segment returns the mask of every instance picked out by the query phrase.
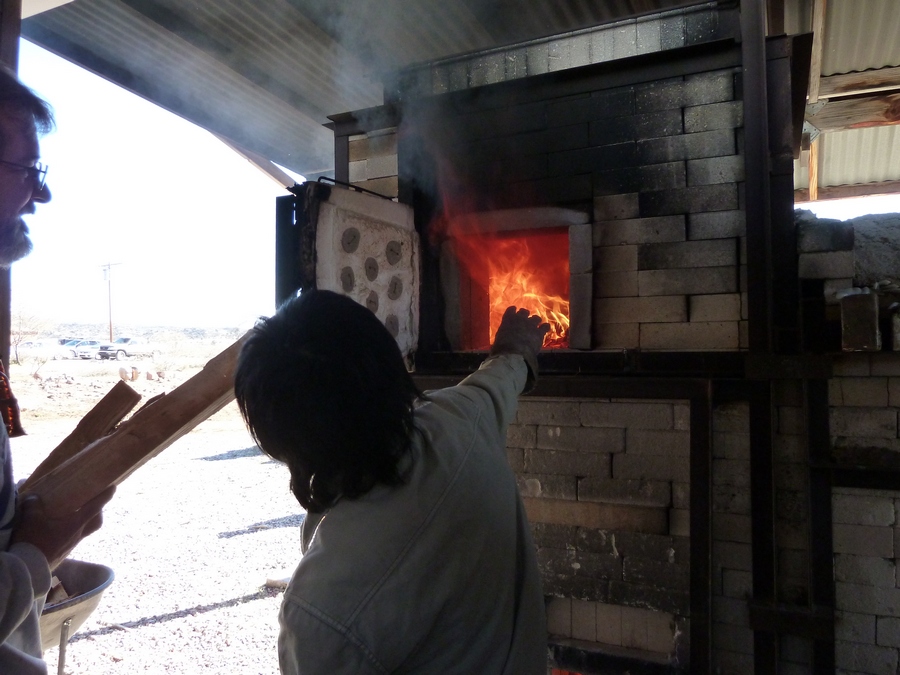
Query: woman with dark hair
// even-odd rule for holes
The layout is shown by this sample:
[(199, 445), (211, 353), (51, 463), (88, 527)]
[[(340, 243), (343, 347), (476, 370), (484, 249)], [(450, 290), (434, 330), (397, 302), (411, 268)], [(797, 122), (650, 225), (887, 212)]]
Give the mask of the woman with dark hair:
[(309, 513), (302, 529), (302, 558), (285, 594), (280, 616), (279, 658), (282, 673), (472, 673), (546, 674), (546, 636), (542, 593), (530, 530), (505, 453), (506, 429), (515, 412), (518, 395), (536, 375), (536, 356), (548, 327), (526, 311), (508, 308), (487, 361), (459, 385), (424, 396), (415, 387), (395, 340), (371, 312), (347, 297), (326, 291), (306, 291), (256, 327), (242, 349), (235, 377), (236, 399), (250, 431), (263, 451), (289, 467), (292, 493)]

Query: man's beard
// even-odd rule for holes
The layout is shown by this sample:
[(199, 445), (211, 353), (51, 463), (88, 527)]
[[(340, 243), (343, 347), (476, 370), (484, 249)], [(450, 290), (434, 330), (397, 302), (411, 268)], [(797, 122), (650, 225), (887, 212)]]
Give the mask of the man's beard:
[(28, 255), (32, 249), (32, 243), (28, 236), (28, 228), (20, 217), (16, 217), (0, 224), (0, 267), (8, 267), (14, 262)]

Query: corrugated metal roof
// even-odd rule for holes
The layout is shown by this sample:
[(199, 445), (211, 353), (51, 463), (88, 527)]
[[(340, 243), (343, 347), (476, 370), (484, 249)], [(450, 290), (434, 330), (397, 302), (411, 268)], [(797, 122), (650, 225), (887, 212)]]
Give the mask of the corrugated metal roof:
[(821, 149), (823, 160), (820, 167), (819, 182), (821, 186), (831, 186), (900, 180), (900, 126), (887, 126), (829, 133), (823, 136)]
[(830, 0), (826, 5), (825, 42), (822, 64), (822, 76), (900, 65), (900, 2), (896, 0)]

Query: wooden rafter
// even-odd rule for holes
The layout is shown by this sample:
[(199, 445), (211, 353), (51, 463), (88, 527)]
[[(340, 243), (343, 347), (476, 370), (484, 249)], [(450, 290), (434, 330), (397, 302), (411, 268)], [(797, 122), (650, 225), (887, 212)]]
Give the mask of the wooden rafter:
[(811, 141), (809, 152), (808, 177), (808, 194), (810, 202), (818, 200), (818, 178), (819, 156), (819, 138), (817, 137)]
[(824, 49), (824, 36), (825, 22), (826, 0), (814, 0), (812, 19), (813, 44), (812, 49), (808, 95), (808, 103), (812, 104), (817, 102), (819, 97), (820, 81), (822, 65), (822, 57)]
[[(818, 187), (817, 201), (821, 201), (873, 196), (900, 194), (900, 180), (853, 185), (849, 185), (826, 187)], [(795, 204), (813, 201), (810, 197), (808, 189), (799, 189), (794, 192)]]
[(819, 88), (819, 99), (850, 96), (895, 90), (900, 88), (900, 67), (889, 67), (860, 72), (841, 74), (821, 78)]
[(900, 92), (843, 99), (836, 99), (820, 102), (820, 106), (808, 107), (806, 120), (821, 132), (830, 132), (861, 128), (885, 126), (900, 124)]

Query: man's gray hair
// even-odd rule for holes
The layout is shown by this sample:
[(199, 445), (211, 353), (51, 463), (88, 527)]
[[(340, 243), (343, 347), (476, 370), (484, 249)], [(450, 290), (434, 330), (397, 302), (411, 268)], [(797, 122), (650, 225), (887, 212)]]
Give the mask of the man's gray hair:
[[(15, 75), (4, 66), (0, 66), (0, 115), (19, 116), (30, 117), (34, 124), (36, 131), (43, 134), (51, 130), (55, 124), (52, 109), (48, 103), (39, 97), (30, 89), (21, 83)], [(0, 132), (0, 152), (4, 150), (5, 139)]]

